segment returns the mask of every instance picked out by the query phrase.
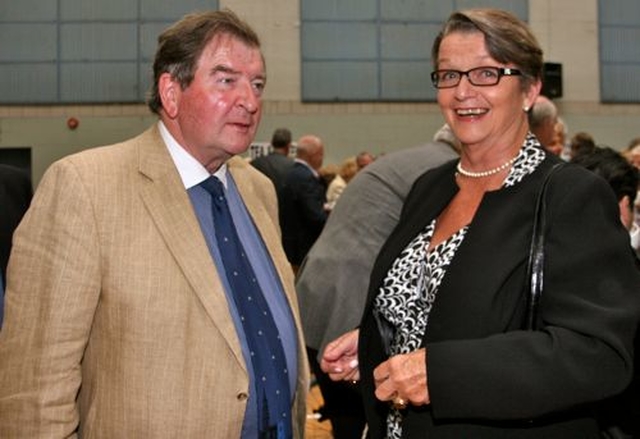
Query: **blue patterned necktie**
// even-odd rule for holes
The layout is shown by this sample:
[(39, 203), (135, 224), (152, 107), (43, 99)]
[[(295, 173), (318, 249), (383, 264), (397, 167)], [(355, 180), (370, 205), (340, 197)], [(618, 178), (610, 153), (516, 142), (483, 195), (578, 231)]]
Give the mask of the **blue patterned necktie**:
[(212, 208), (215, 234), (227, 277), (250, 351), (255, 383), (255, 396), (258, 408), (258, 424), (261, 431), (260, 438), (288, 439), (292, 437), (289, 377), (284, 352), (278, 331), (269, 307), (239, 238), (228, 206), (223, 185), (215, 176), (211, 176), (200, 185), (212, 195)]

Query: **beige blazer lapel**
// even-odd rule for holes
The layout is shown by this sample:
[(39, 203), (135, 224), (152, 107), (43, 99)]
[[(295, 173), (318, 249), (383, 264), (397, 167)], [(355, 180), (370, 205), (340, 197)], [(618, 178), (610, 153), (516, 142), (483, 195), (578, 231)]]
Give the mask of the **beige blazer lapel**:
[(142, 181), (141, 197), (159, 231), (188, 281), (221, 334), (227, 341), (242, 368), (246, 369), (240, 345), (220, 278), (212, 259), (189, 197), (172, 160), (156, 127), (148, 131), (148, 135), (142, 137), (139, 147), (139, 163), (138, 167)]

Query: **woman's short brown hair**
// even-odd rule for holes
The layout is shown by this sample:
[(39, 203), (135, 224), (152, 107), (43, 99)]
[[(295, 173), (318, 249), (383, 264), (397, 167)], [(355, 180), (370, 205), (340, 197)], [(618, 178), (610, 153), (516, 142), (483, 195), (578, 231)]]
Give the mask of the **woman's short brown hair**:
[(434, 69), (438, 69), (438, 59), (441, 41), (448, 35), (458, 32), (479, 32), (484, 35), (487, 51), (495, 60), (503, 64), (514, 64), (522, 73), (522, 84), (525, 89), (534, 82), (542, 79), (543, 71), (543, 52), (537, 40), (528, 25), (512, 14), (503, 10), (488, 8), (479, 8), (454, 12), (449, 17), (433, 43), (432, 52), (432, 61)]
[(153, 113), (159, 114), (162, 104), (158, 88), (159, 79), (162, 74), (168, 73), (179, 82), (182, 89), (187, 88), (193, 80), (198, 61), (206, 45), (216, 36), (226, 34), (238, 39), (250, 47), (260, 48), (260, 42), (257, 35), (250, 26), (229, 9), (218, 11), (208, 11), (188, 14), (164, 31), (158, 38), (158, 45), (153, 66), (153, 83), (148, 102), (148, 106)]

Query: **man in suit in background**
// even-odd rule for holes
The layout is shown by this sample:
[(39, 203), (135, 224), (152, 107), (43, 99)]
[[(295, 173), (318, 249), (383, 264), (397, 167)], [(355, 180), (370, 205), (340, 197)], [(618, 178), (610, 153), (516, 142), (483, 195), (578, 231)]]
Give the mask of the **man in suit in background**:
[(298, 140), (297, 144), (295, 164), (288, 172), (282, 194), (282, 208), (280, 214), (284, 248), (288, 258), (295, 272), (311, 247), (320, 234), (327, 218), (326, 201), (326, 187), (323, 183), (318, 172), (322, 166), (324, 155), (324, 146), (322, 140), (314, 135), (305, 135)]
[(6, 270), (11, 248), (12, 238), (14, 231), (28, 208), (32, 197), (32, 185), (29, 175), (24, 171), (19, 168), (12, 166), (0, 164), (0, 204), (2, 212), (0, 215), (0, 328), (2, 325), (3, 318), (4, 290), (6, 283)]
[(289, 157), (292, 138), (290, 130), (283, 128), (278, 128), (273, 132), (271, 143), (273, 150), (270, 154), (253, 159), (250, 164), (268, 177), (274, 185), (277, 195), (279, 211), (279, 223), (282, 224), (283, 198), (283, 190), (287, 174), (294, 165), (294, 160)]
[[(265, 67), (258, 37), (250, 27), (229, 10), (189, 14), (161, 34), (154, 64), (154, 83), (149, 105), (160, 121), (139, 136), (116, 145), (91, 149), (58, 161), (44, 174), (31, 207), (16, 232), (9, 271), (5, 324), (0, 336), (0, 438), (68, 437), (117, 438), (240, 438), (275, 437), (276, 430), (296, 439), (303, 436), (308, 373), (291, 270), (281, 246), (274, 191), (267, 179), (237, 155), (246, 151), (254, 137), (261, 117)], [(222, 249), (236, 234), (216, 237), (222, 229), (230, 231), (234, 224), (244, 250), (242, 264), (254, 270), (248, 279), (260, 287), (268, 305), (261, 322), (246, 318), (235, 286), (239, 282), (227, 268), (232, 256)], [(275, 337), (249, 331), (247, 323), (269, 324), (277, 326), (281, 365), (270, 370), (254, 360), (254, 345), (272, 347)], [(222, 205), (228, 203), (224, 222), (212, 207)], [(267, 389), (272, 381), (283, 385), (280, 392)], [(208, 182), (221, 192), (210, 196)]]
[(273, 150), (267, 155), (257, 157), (250, 162), (250, 164), (267, 176), (273, 183), (279, 195), (281, 191), (287, 174), (295, 162), (289, 156), (292, 139), (291, 131), (286, 128), (277, 128), (272, 135), (271, 144)]
[(404, 200), (416, 178), (428, 170), (457, 157), (458, 143), (446, 124), (435, 134), (433, 143), (383, 155), (360, 171), (344, 190), (329, 218), (319, 238), (311, 249), (299, 270), (296, 285), (309, 359), (324, 398), (324, 406), (321, 410), (322, 415), (331, 419), (335, 439), (352, 439), (361, 438), (365, 423), (362, 401), (357, 388), (345, 382), (333, 382), (320, 368), (316, 359), (327, 344), (342, 334), (356, 327), (360, 322), (366, 298), (372, 266), (382, 245), (398, 222)]

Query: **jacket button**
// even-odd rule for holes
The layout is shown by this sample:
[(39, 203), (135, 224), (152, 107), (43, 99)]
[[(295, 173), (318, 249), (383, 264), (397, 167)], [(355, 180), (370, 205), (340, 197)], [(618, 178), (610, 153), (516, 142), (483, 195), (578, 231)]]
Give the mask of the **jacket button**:
[(247, 400), (248, 398), (248, 394), (243, 392), (237, 394), (237, 400), (242, 402)]

